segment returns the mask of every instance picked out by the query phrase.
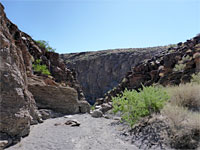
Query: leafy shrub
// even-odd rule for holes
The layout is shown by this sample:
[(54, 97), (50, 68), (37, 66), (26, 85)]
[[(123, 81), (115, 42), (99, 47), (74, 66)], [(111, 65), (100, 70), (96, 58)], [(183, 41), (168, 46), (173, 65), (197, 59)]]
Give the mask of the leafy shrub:
[(50, 75), (50, 74), (49, 70), (48, 70), (46, 65), (40, 65), (41, 61), (40, 59), (37, 59), (33, 65), (33, 70), (36, 72), (38, 72), (44, 75)]
[(153, 87), (155, 86), (145, 87), (143, 85), (143, 89), (140, 89), (138, 93), (136, 90), (125, 90), (122, 95), (118, 95), (117, 97), (113, 97), (112, 99), (113, 103), (113, 111), (114, 113), (121, 112), (122, 116), (122, 119), (129, 123), (129, 124), (131, 127), (142, 117), (148, 116), (149, 115), (154, 112), (159, 112), (159, 111), (163, 106), (165, 102), (169, 99), (169, 97), (165, 91), (161, 88)]
[(193, 76), (192, 77), (191, 82), (194, 83), (200, 84), (200, 72), (196, 74), (191, 75)]
[(48, 42), (43, 40), (39, 40), (35, 42), (41, 47), (42, 48), (43, 48), (48, 52), (54, 52), (57, 50), (51, 47), (50, 46)]
[(173, 67), (173, 71), (178, 72), (179, 71), (183, 71), (186, 66), (186, 64), (176, 64), (174, 68)]
[(200, 110), (200, 85), (196, 84), (191, 84), (187, 83), (189, 84), (182, 84), (178, 86), (170, 87), (169, 86), (167, 90), (171, 98), (170, 100), (171, 104), (176, 105), (182, 107), (186, 107), (191, 110), (196, 111)]

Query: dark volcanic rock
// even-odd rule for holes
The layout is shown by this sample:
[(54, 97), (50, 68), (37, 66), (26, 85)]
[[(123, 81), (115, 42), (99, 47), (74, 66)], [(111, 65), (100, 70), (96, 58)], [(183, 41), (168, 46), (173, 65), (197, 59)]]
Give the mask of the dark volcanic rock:
[(177, 46), (179, 47), (170, 48), (162, 54), (154, 57), (148, 60), (149, 61), (144, 61), (132, 68), (132, 72), (128, 72), (128, 73), (124, 78), (120, 84), (105, 94), (104, 98), (104, 102), (108, 102), (111, 101), (111, 97), (121, 93), (126, 89), (124, 88), (130, 89), (134, 89), (136, 90), (142, 87), (141, 85), (149, 86), (153, 84), (160, 84), (165, 86), (168, 85), (177, 85), (181, 83), (185, 83), (190, 81), (191, 77), (192, 74), (200, 71), (199, 67), (200, 65), (200, 35), (198, 35), (190, 40), (188, 40), (184, 44)]
[(69, 68), (74, 68), (77, 73), (77, 78), (83, 88), (83, 91), (85, 95), (87, 100), (92, 103), (98, 98), (102, 97), (108, 91), (119, 84), (124, 76), (125, 76), (126, 72), (131, 71), (131, 68), (143, 60), (159, 54), (167, 49), (167, 47), (153, 47), (151, 48), (129, 49), (103, 50), (105, 51), (89, 52), (76, 53), (66, 54), (62, 54), (61, 57)]
[(140, 149), (146, 150), (150, 149), (161, 150), (165, 150), (169, 149), (169, 143), (167, 142), (166, 135), (170, 135), (172, 131), (171, 130), (168, 123), (167, 124), (166, 118), (165, 118), (162, 116), (156, 116), (155, 114), (155, 116), (147, 118), (145, 118), (142, 120), (137, 124), (130, 130), (132, 137), (132, 143), (138, 147)]

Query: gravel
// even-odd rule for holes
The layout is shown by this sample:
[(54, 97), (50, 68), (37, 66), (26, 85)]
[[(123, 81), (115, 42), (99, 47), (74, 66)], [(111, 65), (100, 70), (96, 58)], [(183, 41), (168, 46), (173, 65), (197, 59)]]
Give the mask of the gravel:
[[(129, 142), (125, 140), (120, 133), (123, 130), (121, 126), (117, 124), (117, 120), (103, 118), (94, 118), (90, 116), (92, 115), (86, 114), (78, 114), (74, 115), (51, 119), (45, 120), (42, 124), (31, 126), (31, 131), (29, 135), (21, 140), (21, 142), (11, 147), (7, 148), (7, 150), (137, 150), (137, 148)], [(74, 126), (66, 125), (65, 122), (69, 120), (74, 120), (75, 118), (80, 124), (80, 126)]]

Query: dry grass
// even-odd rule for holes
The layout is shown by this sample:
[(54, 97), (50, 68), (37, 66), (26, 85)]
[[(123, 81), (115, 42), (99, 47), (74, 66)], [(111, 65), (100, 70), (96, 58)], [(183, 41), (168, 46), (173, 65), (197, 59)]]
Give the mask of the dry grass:
[(196, 129), (200, 131), (200, 113), (198, 112), (193, 112), (189, 110), (186, 108), (178, 106), (173, 106), (172, 104), (168, 104), (163, 108), (162, 113), (163, 115), (168, 116), (166, 117), (170, 120), (170, 124), (174, 126), (172, 127), (177, 130), (182, 129)]
[(188, 110), (185, 108), (177, 106), (174, 106), (170, 104), (168, 104), (163, 108), (162, 113), (165, 117), (166, 115), (168, 119), (169, 119), (171, 127), (176, 128), (174, 129), (179, 129), (183, 128), (184, 125), (187, 120), (188, 116), (189, 118), (188, 114)]
[(177, 86), (173, 87), (169, 87), (167, 88), (168, 92), (169, 93), (171, 98), (170, 102), (172, 105), (176, 105), (181, 107), (185, 107), (189, 109), (189, 110), (196, 111), (200, 111), (200, 85), (198, 84), (191, 84), (187, 83), (189, 84), (184, 84)]
[(187, 83), (189, 84), (185, 84), (173, 87), (168, 87), (167, 90), (171, 98), (170, 99), (169, 103), (162, 109), (161, 113), (168, 118), (168, 121), (171, 131), (170, 135), (167, 137), (171, 147), (179, 149), (195, 149), (200, 146), (200, 93), (200, 85), (198, 84), (193, 84)]
[(168, 118), (169, 122), (168, 121), (171, 131), (171, 136), (170, 134), (167, 138), (171, 146), (171, 147), (179, 149), (194, 149), (200, 146), (199, 144), (200, 140), (200, 113), (198, 112), (193, 112), (189, 110), (186, 108), (178, 106), (174, 106), (171, 104), (167, 104), (162, 111), (162, 114)]

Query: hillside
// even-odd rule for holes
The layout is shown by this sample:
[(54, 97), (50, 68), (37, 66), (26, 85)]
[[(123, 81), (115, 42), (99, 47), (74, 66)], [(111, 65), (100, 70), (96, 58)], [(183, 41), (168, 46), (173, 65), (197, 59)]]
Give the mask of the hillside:
[(160, 54), (167, 50), (167, 45), (162, 47), (137, 48), (125, 49), (121, 49), (107, 50), (91, 52), (72, 53), (68, 54), (61, 54), (60, 56), (64, 61), (64, 62), (69, 68), (74, 70), (77, 74), (77, 79), (82, 87), (84, 95), (89, 102), (93, 104), (97, 98), (103, 97), (104, 94), (119, 84), (122, 79), (128, 71), (132, 71), (130, 69), (142, 61), (142, 60), (147, 59)]
[(191, 75), (195, 73), (200, 71), (200, 35), (197, 35), (197, 36), (183, 43), (181, 42), (177, 44), (177, 47), (173, 47), (169, 48), (161, 54), (144, 61), (141, 61), (140, 63), (133, 67), (131, 71), (127, 73), (125, 77), (123, 79), (116, 87), (105, 94), (105, 99), (106, 101), (110, 101), (112, 96), (115, 96), (121, 92), (125, 90), (125, 88), (130, 89), (137, 89), (141, 88), (142, 84), (145, 86), (149, 86), (153, 84), (160, 84), (165, 86), (170, 85), (178, 85), (182, 83), (186, 83), (190, 81), (191, 77)]

